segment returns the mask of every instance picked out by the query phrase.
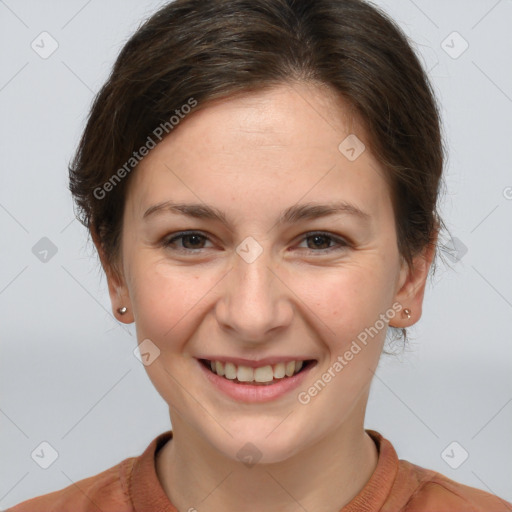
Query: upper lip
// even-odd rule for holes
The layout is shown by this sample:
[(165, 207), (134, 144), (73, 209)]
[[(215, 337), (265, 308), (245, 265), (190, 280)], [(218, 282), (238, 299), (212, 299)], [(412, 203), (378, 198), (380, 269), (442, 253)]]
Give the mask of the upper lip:
[(241, 358), (218, 356), (202, 356), (196, 358), (199, 360), (218, 361), (224, 363), (231, 363), (237, 366), (243, 366), (255, 368), (281, 363), (285, 363), (293, 361), (301, 361), (305, 362), (314, 359), (300, 356), (293, 357), (287, 356), (268, 357), (256, 360)]

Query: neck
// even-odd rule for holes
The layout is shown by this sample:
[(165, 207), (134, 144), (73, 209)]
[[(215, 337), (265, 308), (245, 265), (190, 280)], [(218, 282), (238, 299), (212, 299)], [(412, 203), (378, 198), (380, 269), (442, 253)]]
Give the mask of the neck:
[[(300, 510), (313, 510), (317, 512), (338, 512), (358, 494), (370, 478), (376, 466), (378, 456), (374, 442), (364, 430), (362, 422), (349, 418), (336, 429), (285, 461), (248, 467), (215, 451), (185, 423), (178, 417), (173, 420), (173, 439), (164, 446), (157, 456), (157, 473), (163, 488), (169, 499), (178, 510), (191, 510), (195, 508), (210, 511), (232, 512), (242, 510), (250, 512), (263, 510), (285, 512)], [(355, 407), (353, 413), (358, 414), (364, 418), (364, 408)]]

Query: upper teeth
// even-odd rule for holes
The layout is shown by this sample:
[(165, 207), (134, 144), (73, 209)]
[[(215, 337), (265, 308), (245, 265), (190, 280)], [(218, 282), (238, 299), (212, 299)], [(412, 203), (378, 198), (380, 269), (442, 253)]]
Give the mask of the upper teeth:
[(231, 380), (237, 379), (241, 382), (270, 382), (274, 379), (280, 379), (286, 376), (291, 377), (301, 369), (303, 365), (303, 361), (292, 361), (285, 363), (279, 363), (256, 368), (247, 367), (242, 365), (238, 366), (230, 362), (224, 363), (217, 361), (210, 361), (210, 366), (213, 372)]

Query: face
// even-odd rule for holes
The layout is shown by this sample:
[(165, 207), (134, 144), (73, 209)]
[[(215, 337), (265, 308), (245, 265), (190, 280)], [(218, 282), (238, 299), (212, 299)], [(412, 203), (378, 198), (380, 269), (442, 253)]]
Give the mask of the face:
[[(211, 103), (195, 110), (142, 161), (132, 177), (125, 206), (122, 237), (122, 280), (109, 283), (114, 308), (126, 304), (130, 313), (123, 321), (135, 321), (139, 344), (145, 340), (151, 363), (145, 367), (154, 386), (169, 405), (173, 427), (197, 436), (213, 451), (237, 460), (241, 448), (249, 441), (258, 448), (264, 462), (282, 461), (334, 434), (349, 422), (362, 421), (370, 382), (381, 353), (388, 324), (401, 326), (396, 301), (409, 308), (414, 298), (404, 292), (409, 276), (399, 256), (391, 199), (382, 169), (367, 147), (358, 157), (361, 147), (352, 139), (338, 147), (352, 133), (365, 144), (366, 134), (355, 120), (350, 120), (347, 107), (321, 86), (294, 84)], [(222, 362), (215, 368), (231, 377), (214, 375), (201, 360)], [(302, 361), (302, 368), (293, 378), (282, 374), (298, 370)], [(246, 383), (254, 378), (272, 383)]]

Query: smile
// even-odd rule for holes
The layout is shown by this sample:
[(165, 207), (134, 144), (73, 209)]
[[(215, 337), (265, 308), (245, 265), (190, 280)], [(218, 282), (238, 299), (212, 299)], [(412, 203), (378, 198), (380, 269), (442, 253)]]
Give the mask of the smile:
[(314, 364), (316, 360), (292, 360), (285, 362), (280, 362), (273, 364), (268, 364), (257, 367), (252, 367), (240, 364), (240, 366), (231, 362), (224, 362), (216, 360), (200, 359), (200, 362), (213, 373), (219, 376), (238, 384), (269, 385), (294, 376)]

